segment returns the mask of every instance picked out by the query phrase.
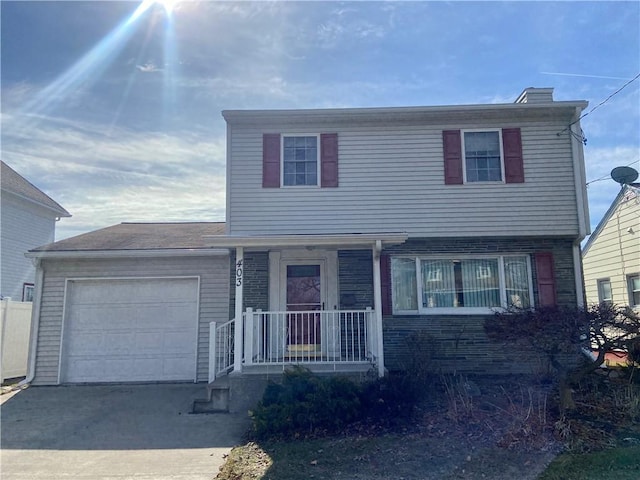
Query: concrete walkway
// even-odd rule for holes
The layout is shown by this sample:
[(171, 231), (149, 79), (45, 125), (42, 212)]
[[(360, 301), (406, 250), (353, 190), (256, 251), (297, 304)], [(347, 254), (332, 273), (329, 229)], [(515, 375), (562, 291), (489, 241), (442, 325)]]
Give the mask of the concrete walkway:
[(249, 425), (247, 414), (226, 414), (194, 415), (189, 413), (192, 401), (205, 395), (206, 386), (190, 384), (164, 384), (158, 385), (33, 387), (3, 397), (1, 409), (1, 432), (0, 475), (3, 480), (49, 480), (64, 479), (121, 480), (125, 479), (146, 480), (210, 480), (216, 476), (223, 461), (223, 456), (235, 445), (239, 444)]

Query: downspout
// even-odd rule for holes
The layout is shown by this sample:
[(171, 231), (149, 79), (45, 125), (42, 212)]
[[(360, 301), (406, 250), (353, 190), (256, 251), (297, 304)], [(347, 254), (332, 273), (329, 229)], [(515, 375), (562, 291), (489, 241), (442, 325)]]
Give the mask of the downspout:
[[(573, 243), (573, 252), (574, 274), (575, 281), (577, 306), (581, 308), (586, 305), (586, 295), (584, 287), (584, 282), (582, 264), (581, 248), (580, 244), (590, 232), (588, 204), (586, 186), (586, 178), (583, 147), (582, 142), (578, 139), (582, 137), (582, 131), (579, 125), (579, 121), (575, 120), (570, 127), (575, 189), (576, 195), (576, 199), (578, 227), (578, 237)], [(575, 119), (579, 119), (582, 110), (576, 107)]]
[(385, 374), (384, 355), (383, 329), (382, 324), (382, 305), (381, 286), (380, 263), (380, 256), (382, 249), (382, 243), (380, 240), (376, 240), (373, 249), (373, 277), (374, 299), (374, 307), (375, 323), (377, 350), (377, 363), (378, 375), (381, 379)]
[(18, 383), (18, 388), (31, 383), (35, 377), (36, 359), (38, 337), (39, 329), (41, 305), (42, 294), (44, 278), (44, 272), (40, 258), (33, 258), (33, 262), (36, 268), (35, 289), (32, 307), (31, 323), (29, 349), (28, 357), (27, 374), (25, 379)]

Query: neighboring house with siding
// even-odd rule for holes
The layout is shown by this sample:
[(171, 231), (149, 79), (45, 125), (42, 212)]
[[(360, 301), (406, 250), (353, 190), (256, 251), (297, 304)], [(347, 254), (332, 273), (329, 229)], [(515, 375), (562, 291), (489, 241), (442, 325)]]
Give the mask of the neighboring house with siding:
[(631, 306), (640, 310), (640, 184), (635, 183), (622, 186), (620, 191), (588, 240), (583, 250), (583, 264), (587, 302), (593, 304), (605, 302), (623, 306)]
[(25, 257), (25, 253), (29, 250), (55, 240), (56, 221), (63, 217), (71, 216), (62, 206), (2, 161), (0, 174), (1, 198), (0, 216), (1, 234), (0, 256), (1, 270), (0, 295), (18, 301), (31, 301), (35, 276), (35, 268), (31, 260)]
[[(33, 374), (38, 384), (107, 380), (102, 365), (108, 362), (123, 381), (172, 379), (170, 338), (171, 308), (191, 303), (196, 312), (190, 326), (195, 350), (181, 352), (192, 359), (191, 370), (181, 370), (182, 380), (212, 381), (220, 375), (281, 372), (287, 365), (300, 364), (317, 371), (358, 372), (402, 369), (410, 355), (405, 342), (411, 332), (426, 331), (440, 343), (442, 368), (481, 372), (531, 370), (486, 339), (482, 323), (497, 308), (510, 306), (580, 305), (583, 298), (579, 245), (588, 233), (588, 214), (579, 119), (586, 101), (553, 101), (552, 89), (529, 88), (513, 104), (383, 108), (235, 111), (222, 112), (227, 124), (227, 225), (196, 230), (176, 223), (170, 236), (164, 224), (131, 227), (125, 224), (40, 248), (29, 253), (39, 261), (43, 290), (36, 293), (40, 314)], [(133, 330), (131, 321), (107, 327), (103, 310), (107, 308), (123, 310), (123, 319), (162, 315), (164, 326), (152, 334)], [(184, 297), (157, 309), (161, 296), (146, 296), (156, 281), (167, 280), (161, 291), (172, 292), (172, 280), (197, 279), (184, 289)], [(145, 349), (166, 367), (145, 370)], [(144, 243), (138, 242), (139, 229), (147, 229)], [(138, 283), (144, 287), (140, 293), (131, 286)]]

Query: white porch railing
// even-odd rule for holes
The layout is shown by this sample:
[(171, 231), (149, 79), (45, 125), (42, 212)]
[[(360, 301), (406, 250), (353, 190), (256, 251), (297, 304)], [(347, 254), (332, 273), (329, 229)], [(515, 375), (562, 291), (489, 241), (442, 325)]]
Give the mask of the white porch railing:
[(209, 350), (210, 354), (209, 361), (209, 383), (211, 383), (218, 377), (227, 373), (232, 369), (234, 360), (234, 354), (233, 349), (234, 343), (235, 319), (222, 323), (210, 322)]
[[(320, 365), (377, 364), (378, 355), (378, 344), (375, 325), (374, 310), (298, 311), (294, 312), (253, 310), (248, 308), (243, 314), (243, 346), (242, 365), (248, 367), (258, 365), (278, 365), (282, 366), (294, 364)], [(210, 322), (210, 343), (209, 382), (213, 382), (216, 378), (229, 372), (235, 367), (234, 339), (237, 323), (235, 319), (224, 323)]]
[(244, 313), (244, 365), (325, 364), (374, 363), (377, 356), (376, 330), (374, 324), (374, 311), (370, 309), (364, 310), (306, 311), (254, 311), (249, 308)]

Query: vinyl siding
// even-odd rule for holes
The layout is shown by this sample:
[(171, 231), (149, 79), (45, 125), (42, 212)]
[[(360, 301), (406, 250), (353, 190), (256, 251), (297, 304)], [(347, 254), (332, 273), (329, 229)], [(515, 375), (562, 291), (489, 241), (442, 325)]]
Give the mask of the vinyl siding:
[[(599, 303), (597, 280), (609, 278), (611, 282), (613, 303), (620, 305), (629, 305), (626, 276), (640, 273), (640, 197), (636, 196), (620, 203), (607, 221), (587, 252), (584, 256), (583, 263), (587, 303)], [(629, 232), (630, 227), (633, 233)]]
[[(279, 130), (287, 134), (313, 134), (337, 130), (339, 146), (339, 187), (331, 189), (316, 187), (262, 189), (262, 135), (266, 130), (253, 127), (229, 126), (230, 174), (228, 225), (230, 234), (406, 232), (412, 237), (473, 236), (534, 235), (578, 235), (578, 220), (571, 144), (569, 134), (556, 135), (567, 126), (560, 121), (554, 123), (537, 121), (500, 123), (494, 120), (482, 123), (434, 125), (346, 126), (332, 130), (330, 126), (284, 126)], [(446, 129), (495, 128), (521, 127), (525, 182), (520, 184), (483, 184), (445, 185), (442, 134)]]
[(49, 210), (37, 206), (12, 195), (3, 192), (1, 198), (2, 205), (0, 222), (1, 226), (0, 260), (1, 268), (0, 279), (1, 277), (0, 294), (4, 297), (10, 297), (18, 302), (22, 300), (23, 283), (34, 283), (35, 275), (35, 269), (30, 259), (23, 255), (29, 250), (54, 241), (55, 223), (55, 218)]
[(197, 381), (206, 381), (208, 377), (208, 363), (209, 321), (228, 321), (229, 271), (229, 259), (225, 256), (219, 257), (116, 259), (86, 260), (43, 260), (44, 279), (37, 344), (36, 363), (34, 385), (57, 384), (61, 341), (65, 288), (66, 278), (91, 277), (119, 277), (200, 276)]

